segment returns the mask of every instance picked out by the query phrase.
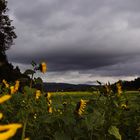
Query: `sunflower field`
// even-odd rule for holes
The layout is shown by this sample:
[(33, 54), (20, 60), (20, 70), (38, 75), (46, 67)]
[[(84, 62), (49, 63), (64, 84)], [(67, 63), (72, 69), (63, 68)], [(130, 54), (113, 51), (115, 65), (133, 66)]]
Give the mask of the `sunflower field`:
[(21, 81), (18, 79), (14, 82), (9, 83), (5, 80), (1, 81), (0, 86), (0, 140), (66, 140), (140, 140), (140, 95), (139, 91), (132, 91), (130, 92), (122, 90), (121, 82), (116, 83), (116, 91), (112, 90), (110, 83), (103, 85), (99, 82), (100, 86), (93, 92), (57, 92), (53, 93), (49, 92), (44, 92), (42, 88), (41, 90), (33, 86), (37, 79), (33, 75), (39, 70), (44, 73), (46, 72), (47, 68), (44, 62), (39, 65), (33, 63), (33, 70), (27, 70), (25, 73), (31, 75), (31, 81), (26, 85), (21, 84)]

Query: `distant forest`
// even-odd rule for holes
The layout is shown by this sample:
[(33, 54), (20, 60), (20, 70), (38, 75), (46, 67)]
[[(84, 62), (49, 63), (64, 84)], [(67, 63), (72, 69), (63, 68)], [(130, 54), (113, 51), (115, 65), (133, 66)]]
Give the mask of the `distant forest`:
[[(98, 85), (93, 85), (79, 84), (75, 85), (77, 84), (60, 83), (44, 83), (43, 85), (43, 89), (46, 91), (58, 92), (69, 91), (89, 91), (91, 92), (97, 90), (97, 88), (101, 87)], [(122, 85), (122, 87), (124, 91), (127, 90), (131, 91), (135, 90), (139, 91), (140, 89), (140, 78), (136, 78), (138, 79), (135, 79), (131, 81), (120, 81)], [(116, 83), (115, 83), (111, 85), (111, 87), (115, 92), (116, 90)], [(102, 86), (104, 86), (103, 84)]]
[(10, 63), (9, 63), (6, 55), (6, 51), (14, 44), (14, 39), (18, 38), (17, 37), (16, 34), (14, 30), (16, 29), (14, 28), (16, 27), (12, 26), (12, 21), (7, 14), (8, 9), (7, 6), (7, 1), (5, 0), (0, 0), (0, 81), (2, 81), (4, 79), (9, 82), (12, 81), (14, 81), (21, 78), (30, 78), (20, 72), (20, 69), (17, 67), (13, 68), (15, 67)]
[(122, 81), (122, 85), (125, 91), (126, 90), (140, 90), (140, 77), (137, 78), (131, 81)]

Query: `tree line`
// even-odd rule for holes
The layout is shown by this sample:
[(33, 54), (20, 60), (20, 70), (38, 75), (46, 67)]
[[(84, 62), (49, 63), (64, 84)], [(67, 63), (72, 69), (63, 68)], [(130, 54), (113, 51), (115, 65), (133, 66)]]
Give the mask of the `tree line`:
[(19, 68), (18, 67), (14, 68), (14, 66), (10, 63), (9, 63), (6, 55), (6, 51), (14, 44), (14, 39), (18, 38), (17, 37), (16, 33), (15, 32), (15, 28), (16, 27), (12, 26), (12, 21), (7, 14), (8, 9), (7, 6), (7, 1), (5, 0), (0, 0), (0, 81), (4, 79), (8, 81), (16, 81), (14, 80), (18, 79), (22, 77), (27, 77), (21, 73)]

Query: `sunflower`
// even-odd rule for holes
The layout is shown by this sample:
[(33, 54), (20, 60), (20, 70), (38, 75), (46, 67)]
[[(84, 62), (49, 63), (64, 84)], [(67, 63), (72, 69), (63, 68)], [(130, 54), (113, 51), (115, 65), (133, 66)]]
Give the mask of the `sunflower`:
[(48, 112), (51, 113), (53, 112), (53, 110), (51, 106), (48, 106)]
[(10, 94), (14, 94), (16, 91), (15, 92), (15, 87), (14, 86), (10, 86)]
[(122, 93), (122, 87), (120, 82), (119, 81), (116, 85), (117, 89), (117, 94), (119, 97)]
[(52, 106), (51, 93), (49, 92), (45, 95), (48, 107), (48, 112), (51, 113), (53, 112)]
[(7, 89), (8, 87), (9, 89), (9, 85), (5, 79), (2, 80), (2, 81)]
[(42, 62), (40, 65), (40, 70), (43, 74), (44, 73), (47, 71), (47, 66), (45, 62)]
[(15, 83), (14, 89), (16, 90), (14, 91), (18, 91), (19, 87), (20, 80), (19, 82), (18, 79)]
[(41, 91), (40, 90), (36, 90), (36, 95), (35, 93), (36, 100), (37, 98), (38, 100), (41, 95)]
[(80, 117), (82, 115), (85, 110), (86, 105), (87, 105), (86, 101), (81, 99), (79, 103), (78, 101), (76, 108), (75, 113), (79, 115)]

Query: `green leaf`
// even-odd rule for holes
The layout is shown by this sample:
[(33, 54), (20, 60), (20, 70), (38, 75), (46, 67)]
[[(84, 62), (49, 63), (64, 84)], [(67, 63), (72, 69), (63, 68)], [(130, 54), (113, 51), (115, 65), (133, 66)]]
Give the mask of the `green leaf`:
[(2, 85), (0, 85), (0, 92), (2, 92)]
[(115, 126), (111, 126), (108, 131), (110, 135), (111, 135), (115, 136), (116, 139), (121, 140), (122, 140), (121, 136), (119, 132), (119, 129)]
[(100, 85), (102, 85), (102, 83), (101, 82), (97, 80), (96, 82)]
[(43, 84), (43, 80), (39, 77), (37, 78), (35, 78), (35, 83), (38, 84)]
[(36, 62), (32, 61), (31, 63), (33, 67), (37, 65)]
[(24, 73), (24, 74), (29, 75), (31, 75), (35, 73), (35, 71), (30, 69), (27, 69)]
[(70, 136), (69, 136), (62, 132), (56, 132), (54, 136), (55, 138), (55, 140), (71, 140)]
[(119, 107), (118, 102), (115, 100), (113, 100), (114, 105), (117, 107)]
[(29, 78), (20, 78), (19, 81), (23, 83), (26, 82), (28, 82)]

